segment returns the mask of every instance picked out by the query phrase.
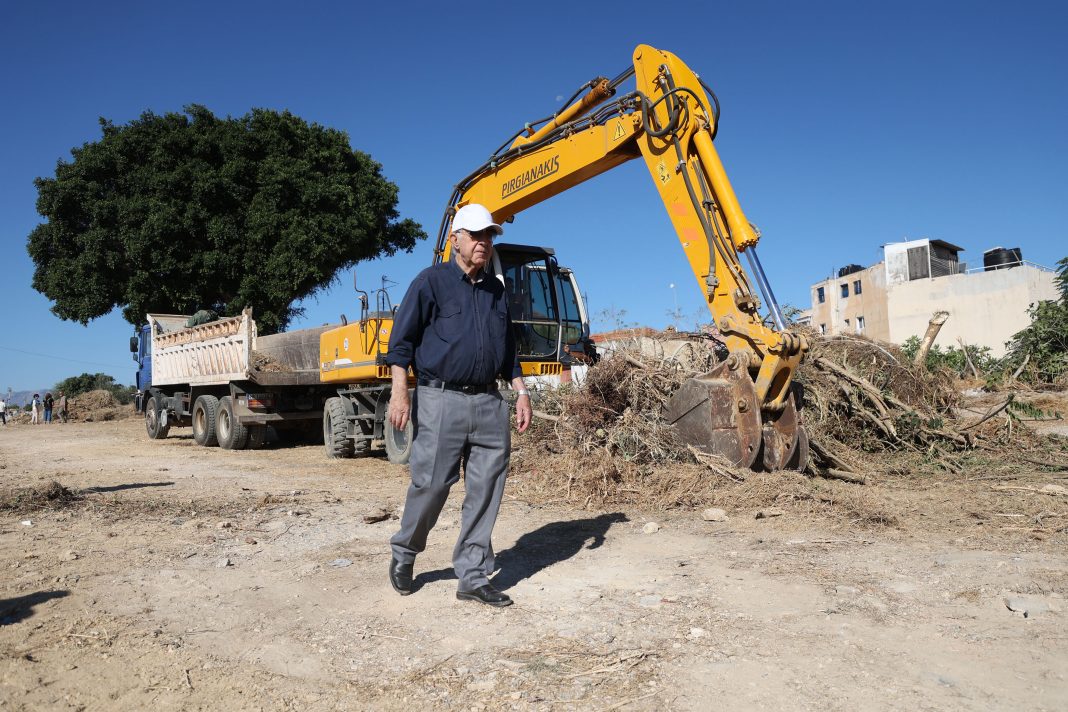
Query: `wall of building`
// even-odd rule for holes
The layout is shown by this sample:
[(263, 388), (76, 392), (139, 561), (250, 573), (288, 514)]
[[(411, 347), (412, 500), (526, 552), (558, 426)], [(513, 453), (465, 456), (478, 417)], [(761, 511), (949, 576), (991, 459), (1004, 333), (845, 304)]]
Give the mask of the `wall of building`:
[[(839, 278), (828, 279), (813, 286), (811, 292), (812, 306), (811, 327), (827, 334), (853, 334), (860, 333), (876, 339), (890, 340), (887, 306), (886, 278), (883, 263)], [(841, 297), (841, 287), (844, 283), (848, 288), (848, 297)], [(823, 303), (819, 303), (818, 290), (823, 287), (825, 298)], [(863, 330), (858, 329), (859, 318), (863, 318)], [(860, 281), (860, 294), (856, 293), (855, 284)]]
[(911, 336), (922, 336), (933, 313), (940, 310), (949, 311), (950, 317), (941, 330), (935, 343), (944, 346), (958, 346), (958, 338), (969, 344), (989, 347), (995, 357), (1005, 354), (1005, 342), (1030, 323), (1026, 311), (1031, 304), (1043, 300), (1059, 299), (1053, 273), (1028, 265), (1015, 268), (893, 283), (886, 290), (886, 310), (889, 327), (888, 341), (901, 344)]

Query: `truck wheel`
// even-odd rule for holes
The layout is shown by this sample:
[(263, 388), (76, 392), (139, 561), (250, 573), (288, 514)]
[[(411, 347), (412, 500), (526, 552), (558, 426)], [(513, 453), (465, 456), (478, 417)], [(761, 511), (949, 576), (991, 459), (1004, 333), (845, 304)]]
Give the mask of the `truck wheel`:
[(192, 424), (194, 441), (199, 445), (211, 447), (218, 445), (216, 430), (216, 424), (219, 401), (215, 396), (203, 395), (198, 397), (194, 403), (192, 415)]
[(249, 437), (249, 429), (239, 422), (233, 411), (233, 402), (230, 396), (220, 398), (216, 423), (216, 432), (219, 444), (223, 449), (234, 450), (244, 449), (247, 445)]
[(248, 434), (247, 449), (259, 449), (263, 447), (267, 439), (267, 426), (260, 425), (256, 426), (248, 426)]
[(395, 464), (404, 465), (408, 464), (411, 454), (414, 428), (410, 417), (403, 429), (395, 429), (387, 416), (384, 422), (384, 437), (386, 454), (389, 462)]
[(353, 440), (348, 437), (348, 420), (344, 405), (340, 397), (330, 397), (325, 403), (323, 413), (323, 430), (326, 453), (329, 458), (352, 458), (355, 452)]
[(145, 423), (148, 436), (152, 439), (163, 439), (167, 437), (169, 431), (170, 423), (164, 424), (157, 409), (157, 398), (154, 396), (149, 398), (145, 406)]

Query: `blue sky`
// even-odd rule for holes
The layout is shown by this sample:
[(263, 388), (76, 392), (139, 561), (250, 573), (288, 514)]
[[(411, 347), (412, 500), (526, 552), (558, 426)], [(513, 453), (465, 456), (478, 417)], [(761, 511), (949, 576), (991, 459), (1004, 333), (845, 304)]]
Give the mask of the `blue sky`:
[[(1068, 253), (1068, 42), (1068, 9), (1056, 2), (820, 2), (674, 3), (624, 2), (541, 4), (395, 2), (391, 3), (147, 2), (63, 2), (7, 3), (0, 26), (0, 93), (7, 109), (0, 113), (0, 261), (5, 287), (0, 297), (0, 390), (42, 388), (84, 371), (109, 373), (124, 384), (134, 380), (127, 345), (132, 328), (115, 312), (84, 327), (53, 317), (48, 300), (30, 288), (33, 266), (25, 251), (26, 237), (36, 224), (34, 177), (49, 176), (71, 148), (99, 138), (98, 116), (124, 124), (148, 108), (160, 114), (199, 102), (220, 115), (242, 115), (254, 106), (288, 111), (349, 133), (353, 147), (371, 154), (400, 189), (400, 211), (434, 235), (452, 185), (524, 123), (551, 113), (580, 85), (596, 75), (614, 76), (627, 67), (633, 47), (643, 42), (674, 53), (699, 73), (719, 95), (723, 110), (717, 146), (748, 218), (762, 228), (761, 259), (780, 301), (808, 307), (809, 285), (848, 263), (876, 263), (883, 243), (922, 237), (940, 238), (966, 248), (962, 259), (977, 264), (990, 246), (1020, 246), (1026, 259), (1050, 266)], [(692, 322), (703, 302), (644, 165), (632, 162), (520, 215), (508, 229), (508, 241), (554, 245), (561, 263), (576, 269), (593, 313), (625, 309), (626, 320), (664, 327), (675, 299)], [(431, 244), (422, 242), (412, 254), (360, 264), (356, 273), (365, 286), (388, 274), (398, 300), (411, 277), (431, 261)], [(307, 316), (293, 328), (337, 321), (339, 313), (356, 314), (350, 276), (342, 275), (337, 286), (306, 301)]]

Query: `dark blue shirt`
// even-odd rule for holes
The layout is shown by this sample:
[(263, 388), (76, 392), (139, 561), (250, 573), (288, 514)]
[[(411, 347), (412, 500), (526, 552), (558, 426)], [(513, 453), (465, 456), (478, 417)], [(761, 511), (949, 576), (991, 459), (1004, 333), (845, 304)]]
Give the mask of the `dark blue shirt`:
[(411, 367), (418, 377), (439, 380), (458, 385), (485, 385), (499, 378), (509, 380), (522, 375), (503, 284), (496, 278), (482, 271), (479, 281), (473, 282), (453, 260), (425, 269), (414, 279), (396, 313), (385, 361), (392, 366)]

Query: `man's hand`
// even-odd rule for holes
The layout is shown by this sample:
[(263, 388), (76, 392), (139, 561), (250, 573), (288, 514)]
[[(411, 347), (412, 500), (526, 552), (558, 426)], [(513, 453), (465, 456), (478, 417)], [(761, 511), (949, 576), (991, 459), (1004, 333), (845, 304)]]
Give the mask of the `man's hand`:
[(391, 371), (393, 385), (388, 410), (388, 418), (395, 430), (403, 430), (409, 421), (411, 413), (411, 406), (407, 380), (407, 370), (397, 366), (392, 366)]
[(528, 427), (532, 418), (532, 408), (529, 395), (525, 394), (518, 396), (516, 403), (516, 415), (517, 431), (522, 434)]
[(512, 380), (512, 390), (522, 393), (516, 399), (516, 419), (517, 429), (520, 434), (528, 428), (532, 418), (532, 410), (531, 401), (529, 395), (525, 392), (527, 387), (522, 377), (517, 377)]
[(403, 430), (406, 426), (410, 417), (411, 406), (407, 387), (397, 390), (393, 390), (391, 396), (388, 408), (388, 416), (390, 422), (396, 430)]

